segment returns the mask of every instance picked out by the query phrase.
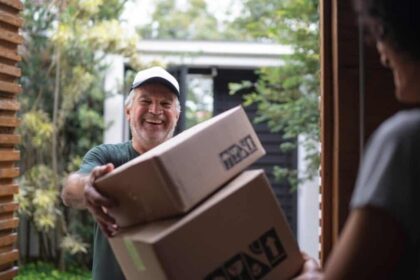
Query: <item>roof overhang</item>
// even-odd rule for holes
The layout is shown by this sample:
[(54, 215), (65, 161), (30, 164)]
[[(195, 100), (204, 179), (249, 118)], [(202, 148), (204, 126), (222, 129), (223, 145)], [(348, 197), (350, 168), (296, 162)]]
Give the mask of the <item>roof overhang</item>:
[(283, 63), (282, 57), (289, 55), (293, 52), (290, 47), (278, 44), (267, 43), (245, 42), (207, 41), (159, 40), (140, 40), (137, 47), (141, 62), (146, 63), (157, 61), (169, 65), (212, 68), (212, 67), (223, 68), (256, 68), (281, 66)]

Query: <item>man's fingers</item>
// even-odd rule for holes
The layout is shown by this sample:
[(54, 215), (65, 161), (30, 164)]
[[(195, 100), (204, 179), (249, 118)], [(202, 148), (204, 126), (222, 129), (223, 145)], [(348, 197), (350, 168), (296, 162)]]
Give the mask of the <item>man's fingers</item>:
[(118, 229), (115, 219), (108, 214), (107, 209), (116, 206), (116, 202), (108, 198), (99, 193), (95, 187), (95, 181), (99, 178), (112, 171), (114, 168), (113, 164), (106, 164), (108, 165), (99, 166), (94, 168), (91, 173), (88, 181), (85, 187), (84, 194), (87, 206), (90, 213), (92, 214), (104, 233), (109, 237), (113, 237)]
[(97, 207), (102, 206), (109, 208), (116, 206), (116, 203), (112, 200), (104, 196), (97, 191), (93, 186), (89, 184), (85, 189), (84, 193), (87, 203)]
[(114, 225), (115, 225), (116, 222), (114, 218), (108, 214), (104, 212), (102, 207), (89, 207), (89, 212), (91, 212), (94, 216), (96, 220), (111, 226)]
[(108, 165), (99, 166), (94, 168), (91, 173), (89, 180), (86, 187), (85, 188), (85, 196), (87, 201), (92, 204), (96, 206), (104, 206), (108, 208), (110, 208), (116, 206), (116, 202), (111, 199), (106, 197), (99, 193), (95, 187), (95, 180), (104, 175), (112, 171), (114, 168), (113, 164), (106, 164)]
[(114, 168), (113, 164), (106, 164), (106, 165), (95, 167), (92, 171), (92, 172), (91, 176), (93, 180), (92, 184), (98, 178), (103, 176), (108, 173), (112, 171)]
[(110, 227), (106, 224), (99, 222), (98, 223), (101, 229), (106, 235), (109, 238), (115, 236), (115, 235), (117, 232), (117, 230), (112, 227)]
[(108, 237), (110, 237), (110, 235), (111, 235), (106, 226), (107, 225), (105, 225), (100, 222), (98, 222), (98, 224), (100, 227), (103, 233), (106, 233), (104, 234)]

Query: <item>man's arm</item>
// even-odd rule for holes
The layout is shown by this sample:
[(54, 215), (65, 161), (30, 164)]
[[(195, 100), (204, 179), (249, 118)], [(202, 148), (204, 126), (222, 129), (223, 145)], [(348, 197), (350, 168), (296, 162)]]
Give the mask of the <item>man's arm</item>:
[(115, 222), (115, 219), (110, 216), (107, 209), (111, 208), (115, 206), (115, 202), (99, 193), (95, 187), (95, 180), (112, 171), (115, 167), (111, 164), (98, 166), (93, 169), (90, 174), (87, 175), (78, 173), (72, 173), (67, 179), (61, 195), (63, 202), (66, 206), (82, 209), (87, 209), (94, 217), (104, 232), (109, 236), (113, 236), (118, 228)]
[(89, 179), (90, 174), (71, 173), (65, 181), (61, 196), (64, 204), (69, 207), (80, 209), (86, 209), (86, 202), (84, 194), (85, 187)]

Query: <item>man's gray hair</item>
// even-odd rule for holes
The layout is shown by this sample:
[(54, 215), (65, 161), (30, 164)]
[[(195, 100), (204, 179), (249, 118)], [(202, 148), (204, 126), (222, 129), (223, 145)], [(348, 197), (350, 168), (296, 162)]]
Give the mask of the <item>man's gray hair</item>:
[[(132, 89), (129, 94), (126, 98), (125, 103), (125, 107), (131, 107), (131, 106), (133, 102), (134, 97), (136, 89)], [(175, 103), (176, 101), (176, 109), (179, 114), (181, 112), (181, 108), (180, 103), (178, 98), (177, 96)]]

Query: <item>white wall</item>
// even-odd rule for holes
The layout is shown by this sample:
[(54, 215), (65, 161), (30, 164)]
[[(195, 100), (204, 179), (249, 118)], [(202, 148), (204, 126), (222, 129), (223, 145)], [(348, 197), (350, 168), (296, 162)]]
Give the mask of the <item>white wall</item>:
[[(319, 207), (320, 197), (319, 191), (320, 181), (319, 176), (312, 181), (301, 184), (298, 189), (298, 242), (300, 246), (300, 249), (308, 254), (312, 257), (318, 260), (320, 247), (319, 241), (320, 229), (319, 225), (320, 213)], [(307, 164), (304, 159), (305, 157), (305, 152), (302, 145), (298, 145), (298, 173), (302, 174), (307, 167)], [(304, 136), (299, 136), (298, 141), (301, 143), (306, 140)]]
[(111, 143), (119, 143), (123, 141), (124, 110), (124, 97), (122, 93), (124, 74), (124, 61), (122, 56), (111, 55), (106, 57), (106, 62), (109, 66), (106, 74), (104, 87), (107, 94), (104, 104), (104, 118), (105, 122), (104, 143), (110, 144)]

